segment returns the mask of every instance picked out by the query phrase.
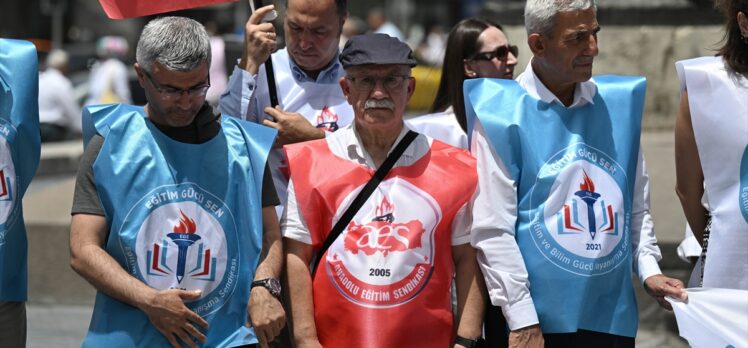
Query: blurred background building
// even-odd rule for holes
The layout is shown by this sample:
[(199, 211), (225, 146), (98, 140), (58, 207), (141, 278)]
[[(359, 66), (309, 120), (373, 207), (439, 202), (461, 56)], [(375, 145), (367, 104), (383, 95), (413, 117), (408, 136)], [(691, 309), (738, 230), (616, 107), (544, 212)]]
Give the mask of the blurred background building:
[[(721, 38), (719, 31), (721, 20), (709, 0), (598, 0), (598, 19), (603, 29), (599, 36), (600, 54), (595, 65), (595, 74), (608, 73), (646, 76), (649, 80), (645, 120), (646, 128), (670, 128), (673, 124), (678, 101), (677, 81), (673, 64), (676, 60), (708, 54)], [(63, 48), (70, 56), (69, 69), (71, 78), (81, 99), (85, 95), (87, 74), (96, 58), (95, 47), (98, 38), (107, 35), (115, 35), (125, 37), (131, 48), (124, 62), (129, 65), (134, 61), (134, 47), (140, 31), (150, 17), (112, 21), (106, 17), (97, 0), (13, 0), (2, 2), (0, 14), (0, 37), (31, 39), (37, 43), (40, 51), (45, 52), (53, 48)], [(460, 20), (470, 16), (484, 16), (503, 24), (510, 39), (521, 48), (517, 73), (523, 71), (530, 55), (523, 43), (526, 39), (523, 26), (523, 0), (371, 0), (367, 1), (349, 1), (349, 13), (358, 18), (355, 25), (359, 32), (367, 30), (366, 22), (370, 9), (381, 8), (388, 22), (395, 25), (418, 55), (423, 66), (438, 65), (440, 42), (452, 26)], [(230, 73), (241, 49), (242, 29), (250, 10), (246, 0), (177, 13), (212, 25), (216, 34), (222, 36), (225, 42), (226, 71)], [(425, 69), (416, 72), (421, 81), (410, 110), (416, 113), (429, 107), (439, 77), (438, 69)], [(144, 103), (143, 96), (135, 82), (134, 73), (130, 71), (134, 103)], [(276, 1), (282, 13), (283, 1)], [(282, 32), (279, 18), (276, 27)]]

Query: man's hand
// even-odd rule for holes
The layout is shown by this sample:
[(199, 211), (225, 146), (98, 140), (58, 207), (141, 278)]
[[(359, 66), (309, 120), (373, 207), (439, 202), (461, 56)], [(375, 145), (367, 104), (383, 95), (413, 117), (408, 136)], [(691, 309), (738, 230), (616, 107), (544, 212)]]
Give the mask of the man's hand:
[(205, 335), (196, 328), (195, 323), (205, 330), (208, 329), (208, 323), (200, 316), (185, 306), (184, 301), (197, 299), (201, 296), (201, 291), (189, 291), (173, 289), (157, 291), (141, 309), (147, 314), (150, 321), (158, 330), (168, 340), (172, 347), (178, 348), (183, 347), (179, 340), (191, 347), (198, 347), (194, 340), (195, 339), (203, 343), (206, 339)]
[(266, 288), (257, 286), (252, 289), (247, 310), (250, 324), (254, 329), (258, 339), (261, 348), (268, 348), (268, 343), (273, 341), (280, 333), (285, 324), (285, 312), (279, 300), (272, 295)]
[(245, 25), (245, 31), (244, 50), (239, 65), (243, 69), (253, 75), (257, 74), (259, 67), (268, 59), (270, 55), (276, 48), (276, 33), (272, 23), (263, 23), (262, 20), (264, 16), (274, 10), (274, 5), (267, 5), (256, 10), (249, 18)]
[(687, 298), (687, 293), (684, 289), (684, 285), (680, 280), (668, 277), (662, 274), (659, 274), (648, 277), (644, 282), (644, 287), (648, 294), (656, 299), (660, 306), (672, 312), (672, 307), (669, 302), (664, 299), (665, 296), (670, 296), (685, 301)]
[(544, 339), (539, 325), (533, 325), (531, 326), (511, 331), (509, 335), (509, 342), (508, 347), (511, 348), (540, 348), (544, 347)]
[(278, 135), (275, 146), (281, 146), (287, 144), (291, 144), (311, 140), (324, 138), (325, 134), (324, 130), (315, 127), (299, 113), (291, 113), (283, 111), (278, 105), (276, 108), (266, 107), (264, 111), (276, 121), (267, 120), (263, 120), (264, 125), (278, 130)]

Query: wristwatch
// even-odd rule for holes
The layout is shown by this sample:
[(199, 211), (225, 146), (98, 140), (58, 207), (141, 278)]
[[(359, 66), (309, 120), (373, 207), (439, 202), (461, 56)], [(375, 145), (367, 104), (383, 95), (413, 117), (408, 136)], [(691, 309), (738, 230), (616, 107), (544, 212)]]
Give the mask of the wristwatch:
[(279, 298), (281, 294), (281, 284), (277, 278), (265, 278), (267, 279), (256, 280), (251, 283), (251, 289), (257, 286), (261, 286), (267, 289), (274, 297)]
[(462, 337), (458, 335), (455, 340), (455, 344), (458, 344), (463, 346), (467, 348), (475, 348), (477, 345), (477, 340), (475, 339), (471, 339), (463, 337)]

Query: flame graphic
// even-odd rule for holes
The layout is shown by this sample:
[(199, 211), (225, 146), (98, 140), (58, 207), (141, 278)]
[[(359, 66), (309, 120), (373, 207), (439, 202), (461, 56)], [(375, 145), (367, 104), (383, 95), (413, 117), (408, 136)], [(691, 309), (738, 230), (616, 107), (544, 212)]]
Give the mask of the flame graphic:
[(375, 216), (379, 217), (384, 216), (393, 212), (394, 210), (394, 205), (389, 202), (386, 197), (383, 197), (382, 203), (375, 209)]
[(177, 233), (181, 233), (194, 234), (196, 231), (196, 225), (195, 221), (184, 214), (180, 208), (181, 219), (180, 217), (179, 225), (175, 225), (173, 228), (173, 232)]
[(328, 106), (324, 106), (321, 112), (317, 117), (317, 124), (321, 124), (327, 122), (337, 122), (338, 120), (338, 116), (331, 111), (330, 110)]
[(587, 171), (583, 171), (584, 175), (583, 181), (580, 185), (580, 190), (584, 191), (595, 192), (595, 186), (593, 182), (588, 176), (586, 172)]

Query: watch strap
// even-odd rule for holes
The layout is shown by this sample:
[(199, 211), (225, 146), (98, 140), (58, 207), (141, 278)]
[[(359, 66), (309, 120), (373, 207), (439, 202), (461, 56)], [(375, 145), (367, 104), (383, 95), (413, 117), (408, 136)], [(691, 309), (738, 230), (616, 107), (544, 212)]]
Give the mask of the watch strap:
[(458, 344), (463, 346), (467, 348), (475, 348), (477, 343), (477, 339), (470, 339), (457, 335), (455, 340), (455, 344)]

